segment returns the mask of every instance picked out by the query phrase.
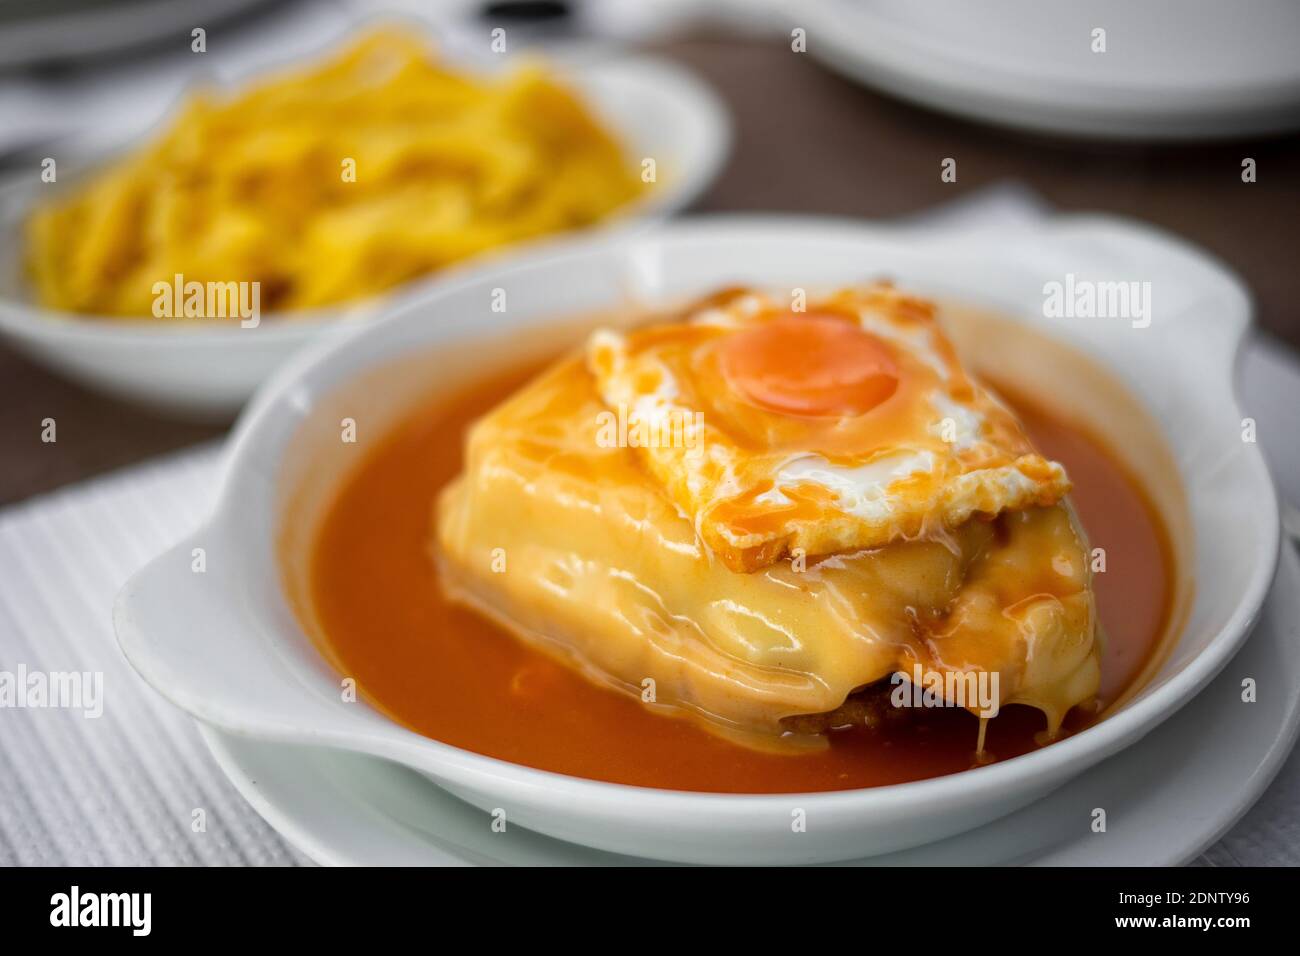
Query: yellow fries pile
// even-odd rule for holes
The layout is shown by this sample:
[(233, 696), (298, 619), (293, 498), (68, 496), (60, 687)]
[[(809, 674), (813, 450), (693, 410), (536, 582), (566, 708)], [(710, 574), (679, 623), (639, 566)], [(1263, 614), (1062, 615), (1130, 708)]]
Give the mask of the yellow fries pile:
[(258, 281), (263, 310), (295, 310), (358, 299), (505, 243), (594, 223), (637, 196), (644, 187), (632, 162), (578, 98), (536, 66), (522, 69), (496, 80), (454, 73), (434, 61), (422, 43), (390, 29), (371, 34), (332, 60), (229, 97), (210, 93), (194, 96), (162, 138), (99, 174), (73, 193), (37, 208), (27, 222), (27, 270), (41, 304), (61, 310), (127, 317), (150, 316), (156, 283)]

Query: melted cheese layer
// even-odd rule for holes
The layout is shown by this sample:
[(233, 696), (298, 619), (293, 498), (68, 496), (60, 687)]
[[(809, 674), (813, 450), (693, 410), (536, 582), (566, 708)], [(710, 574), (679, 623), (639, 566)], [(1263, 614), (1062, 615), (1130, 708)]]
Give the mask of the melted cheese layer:
[(690, 520), (648, 473), (634, 448), (604, 447), (594, 439), (605, 406), (581, 358), (562, 361), (480, 421), (469, 433), (466, 472), (443, 492), (436, 509), (436, 548), (450, 596), (485, 609), (530, 642), (568, 658), (590, 674), (726, 727), (767, 735), (781, 734), (783, 718), (834, 711), (854, 691), (896, 672), (997, 673), (1000, 703), (1025, 703), (1042, 710), (1053, 733), (1069, 708), (1095, 695), (1099, 681), (1099, 652), (1085, 541), (1068, 505), (1062, 502), (965, 522), (940, 535), (835, 555), (801, 569), (783, 562), (739, 574), (713, 558)]

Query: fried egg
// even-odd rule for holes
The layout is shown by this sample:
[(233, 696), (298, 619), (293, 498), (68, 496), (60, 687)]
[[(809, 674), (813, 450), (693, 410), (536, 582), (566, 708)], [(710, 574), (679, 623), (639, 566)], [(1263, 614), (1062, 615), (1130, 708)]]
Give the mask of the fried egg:
[(601, 400), (624, 421), (628, 443), (715, 556), (733, 571), (754, 571), (790, 555), (810, 557), (869, 548), (949, 531), (973, 517), (1055, 504), (1071, 487), (1063, 467), (1037, 454), (1012, 413), (965, 371), (937, 321), (935, 306), (881, 284), (843, 291), (795, 311), (761, 294), (741, 290), (717, 295), (677, 321), (628, 331), (599, 330), (587, 341), (586, 362)]

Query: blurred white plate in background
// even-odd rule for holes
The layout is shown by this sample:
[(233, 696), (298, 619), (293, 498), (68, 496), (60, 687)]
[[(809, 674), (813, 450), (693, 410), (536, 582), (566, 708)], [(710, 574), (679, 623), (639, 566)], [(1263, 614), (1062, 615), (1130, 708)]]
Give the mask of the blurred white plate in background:
[(64, 62), (140, 46), (172, 36), (186, 38), (193, 27), (208, 27), (258, 6), (266, 5), (266, 0), (99, 0), (10, 0), (0, 5), (0, 67), (7, 69), (52, 61)]
[[(785, 8), (790, 26), (807, 30), (807, 52), (854, 79), (910, 101), (980, 121), (1029, 130), (1078, 136), (1129, 139), (1223, 138), (1277, 132), (1300, 127), (1300, 4), (1292, 0), (1254, 0), (1247, 4), (1207, 0), (1089, 0), (1075, 3), (1023, 0), (775, 0)], [(1093, 52), (1095, 28), (1105, 30), (1105, 53)]]

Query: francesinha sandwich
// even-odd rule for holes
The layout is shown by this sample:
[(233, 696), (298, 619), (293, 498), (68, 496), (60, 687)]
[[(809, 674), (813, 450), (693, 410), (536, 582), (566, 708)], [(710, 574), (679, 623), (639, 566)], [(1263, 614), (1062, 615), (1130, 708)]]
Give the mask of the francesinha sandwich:
[[(751, 741), (806, 741), (840, 726), (878, 723), (894, 686), (924, 682), (941, 705), (962, 706), (986, 718), (1011, 702), (1041, 710), (1047, 735), (1056, 734), (1067, 711), (1097, 694), (1101, 651), (1084, 534), (1066, 497), (1070, 484), (1063, 467), (1039, 455), (1011, 411), (963, 368), (928, 303), (878, 285), (838, 293), (798, 311), (746, 290), (725, 292), (654, 325), (594, 332), (581, 352), (558, 362), (475, 424), (468, 435), (465, 471), (437, 501), (435, 545), (447, 591), (591, 676)], [(975, 676), (996, 690), (992, 702), (961, 693)]]

